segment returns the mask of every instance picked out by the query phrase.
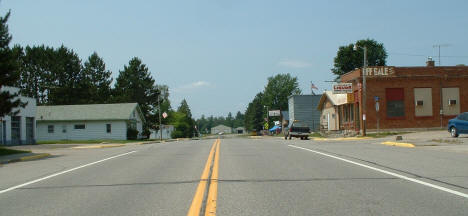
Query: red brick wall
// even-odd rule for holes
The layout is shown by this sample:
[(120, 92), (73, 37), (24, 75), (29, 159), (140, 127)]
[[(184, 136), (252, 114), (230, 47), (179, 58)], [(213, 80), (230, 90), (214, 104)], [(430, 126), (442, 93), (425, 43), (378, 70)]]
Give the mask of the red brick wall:
[[(440, 104), (441, 88), (450, 87), (458, 87), (460, 92), (460, 112), (468, 112), (468, 67), (395, 67), (395, 77), (370, 77), (366, 78), (367, 86), (366, 116), (368, 129), (377, 129), (377, 116), (380, 116), (380, 129), (403, 128), (418, 128), (441, 127)], [(404, 88), (404, 96), (405, 116), (401, 118), (387, 118), (386, 95), (385, 88)], [(415, 117), (414, 88), (432, 88), (432, 100), (433, 114), (429, 117)], [(343, 82), (351, 82), (355, 80), (353, 88), (357, 90), (357, 82), (362, 82), (360, 75), (360, 70), (356, 70), (341, 77)], [(377, 113), (375, 109), (374, 95), (380, 97), (380, 111)], [(442, 127), (446, 127), (448, 120), (455, 116), (442, 116)], [(362, 113), (362, 105), (360, 108)], [(361, 117), (356, 119), (363, 119)]]

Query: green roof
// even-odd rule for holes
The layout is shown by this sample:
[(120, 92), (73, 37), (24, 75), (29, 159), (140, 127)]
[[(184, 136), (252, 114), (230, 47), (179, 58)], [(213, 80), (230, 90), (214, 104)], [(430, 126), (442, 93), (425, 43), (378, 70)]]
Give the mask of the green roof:
[(36, 119), (38, 121), (69, 121), (78, 120), (82, 121), (109, 120), (130, 120), (132, 116), (132, 112), (136, 109), (144, 122), (143, 116), (142, 116), (137, 103), (117, 103), (115, 104), (96, 104), (74, 105), (41, 106), (37, 106)]

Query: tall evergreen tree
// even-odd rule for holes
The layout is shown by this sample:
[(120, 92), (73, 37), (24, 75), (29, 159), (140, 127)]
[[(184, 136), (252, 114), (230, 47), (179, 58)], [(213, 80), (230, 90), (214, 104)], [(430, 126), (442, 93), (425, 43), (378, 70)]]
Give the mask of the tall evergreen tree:
[[(19, 78), (19, 67), (17, 59), (15, 56), (14, 52), (10, 49), (9, 44), (12, 38), (13, 37), (9, 34), (7, 22), (10, 15), (10, 11), (4, 17), (0, 17), (0, 89), (4, 86), (12, 86), (17, 85)], [(11, 94), (11, 93), (4, 91), (0, 93), (0, 117), (4, 116), (11, 113), (14, 108), (26, 105), (21, 102), (19, 98), (14, 98), (19, 95), (16, 93)]]
[(245, 128), (248, 130), (252, 131), (257, 131), (262, 130), (263, 126), (264, 118), (263, 120), (264, 112), (264, 107), (262, 103), (263, 99), (264, 100), (263, 96), (264, 97), (263, 93), (258, 93), (255, 97), (251, 103), (250, 102), (245, 113)]
[(55, 50), (54, 55), (55, 60), (50, 67), (51, 76), (49, 85), (48, 102), (50, 104), (59, 105), (82, 104), (87, 103), (87, 93), (86, 89), (89, 85), (86, 78), (82, 72), (82, 68), (81, 61), (78, 54), (62, 45), (62, 46)]
[(106, 70), (106, 66), (103, 60), (95, 51), (88, 59), (84, 64), (83, 72), (85, 77), (84, 85), (88, 85), (86, 89), (88, 96), (87, 95), (88, 100), (87, 103), (106, 103), (110, 101), (111, 97), (111, 86), (112, 80), (111, 75), (111, 71)]
[(123, 103), (135, 102), (139, 104), (141, 109), (147, 120), (144, 126), (144, 134), (149, 135), (149, 129), (157, 129), (158, 124), (155, 110), (158, 104), (158, 96), (160, 91), (155, 84), (155, 80), (152, 78), (148, 68), (139, 58), (135, 57), (129, 61), (128, 67), (126, 64), (117, 78), (113, 94), (113, 101)]

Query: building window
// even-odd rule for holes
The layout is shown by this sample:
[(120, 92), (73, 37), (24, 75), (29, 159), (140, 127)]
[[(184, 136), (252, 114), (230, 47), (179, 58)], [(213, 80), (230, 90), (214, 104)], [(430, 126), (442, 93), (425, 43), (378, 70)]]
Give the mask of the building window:
[(432, 96), (432, 88), (414, 88), (415, 111), (415, 116), (431, 116), (433, 115)]
[(350, 112), (349, 117), (350, 115), (350, 120), (351, 122), (354, 121), (354, 104), (350, 104)]
[(66, 125), (62, 125), (62, 133), (66, 133), (67, 132), (67, 128)]
[(460, 99), (460, 95), (459, 88), (455, 87), (451, 88), (442, 88), (442, 99), (443, 105), (442, 103), (443, 112), (442, 114), (447, 116), (458, 115), (460, 112), (460, 102), (459, 104)]
[(111, 124), (106, 124), (106, 131), (107, 133), (111, 133)]
[(85, 129), (85, 124), (76, 124), (75, 126), (74, 124), (74, 129)]
[(402, 88), (387, 88), (386, 91), (386, 96), (387, 104), (386, 102), (387, 108), (387, 117), (393, 118), (396, 117), (403, 117), (405, 116), (404, 97), (404, 89)]
[(54, 133), (54, 125), (48, 125), (48, 133)]

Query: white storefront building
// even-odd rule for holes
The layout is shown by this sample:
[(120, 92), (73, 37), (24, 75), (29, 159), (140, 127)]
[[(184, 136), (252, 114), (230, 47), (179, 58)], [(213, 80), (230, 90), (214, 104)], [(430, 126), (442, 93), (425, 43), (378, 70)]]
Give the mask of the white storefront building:
[[(36, 144), (36, 122), (35, 118), (36, 112), (36, 101), (34, 98), (19, 96), (21, 101), (28, 104), (24, 107), (19, 107), (12, 110), (14, 114), (14, 112), (19, 111), (15, 116), (7, 115), (0, 118), (0, 145), (19, 145)], [(21, 90), (15, 87), (11, 87), (3, 86), (0, 92), (6, 91), (13, 94), (17, 93)]]

